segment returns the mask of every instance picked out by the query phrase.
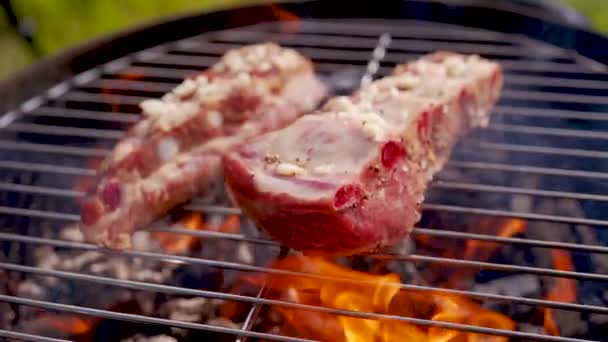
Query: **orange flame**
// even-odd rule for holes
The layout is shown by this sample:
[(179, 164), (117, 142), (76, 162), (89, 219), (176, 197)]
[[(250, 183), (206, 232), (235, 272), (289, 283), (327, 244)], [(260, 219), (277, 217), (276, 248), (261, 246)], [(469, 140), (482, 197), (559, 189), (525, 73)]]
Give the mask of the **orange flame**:
[[(200, 240), (192, 235), (174, 233), (160, 232), (153, 232), (151, 235), (154, 239), (158, 241), (162, 249), (166, 252), (175, 254), (187, 252), (191, 251)], [(190, 230), (200, 230), (204, 229), (204, 223), (200, 213), (191, 213), (179, 221), (176, 225), (177, 228), (184, 228)]]
[[(500, 243), (471, 239), (463, 242), (450, 238), (433, 237), (421, 234), (415, 236), (417, 248), (430, 254), (447, 258), (468, 260), (485, 262), (489, 260), (496, 252), (501, 247)], [(518, 219), (488, 218), (476, 222), (468, 226), (467, 232), (491, 236), (506, 237), (510, 237), (524, 232), (527, 228), (526, 221)], [(468, 279), (479, 271), (475, 268), (447, 268), (443, 265), (439, 264), (429, 264), (422, 273), (422, 278), (433, 283), (440, 283), (445, 286), (454, 287), (464, 283), (463, 280)]]
[[(151, 237), (158, 241), (161, 247), (165, 252), (174, 254), (185, 253), (189, 252), (197, 248), (200, 244), (201, 238), (185, 234), (162, 232), (152, 232)], [(191, 230), (206, 230), (227, 233), (240, 233), (240, 221), (238, 215), (232, 215), (228, 217), (219, 226), (211, 226), (205, 223), (200, 213), (189, 213), (175, 225), (178, 228), (183, 228)]]
[[(267, 288), (282, 299), (302, 304), (321, 306), (338, 309), (413, 317), (435, 321), (448, 322), (511, 330), (515, 328), (515, 323), (507, 317), (483, 308), (476, 303), (464, 297), (425, 291), (401, 291), (400, 278), (397, 274), (375, 275), (348, 269), (319, 257), (293, 256), (274, 263), (276, 269), (309, 273), (323, 278), (275, 274), (271, 274), (266, 277)], [(302, 337), (325, 340), (351, 342), (382, 341), (399, 341), (403, 340), (440, 342), (457, 341), (477, 342), (484, 341), (506, 341), (506, 338), (492, 337), (438, 327), (421, 327), (401, 321), (358, 318), (277, 306), (275, 308), (283, 315), (285, 322), (284, 330)]]
[[(576, 287), (576, 280), (567, 278), (556, 278), (555, 282), (546, 297), (547, 300), (562, 302), (575, 302), (577, 290)], [(555, 269), (569, 271), (575, 270), (570, 253), (564, 250), (552, 249), (551, 252)], [(556, 336), (560, 336), (560, 330), (554, 318), (553, 310), (549, 308), (544, 308), (544, 327), (546, 332), (551, 335)]]
[[(483, 261), (488, 260), (500, 245), (501, 244), (478, 240), (467, 240), (464, 254), (464, 258), (468, 260), (474, 260)], [(508, 219), (501, 222), (494, 222), (497, 228), (496, 236), (503, 237), (510, 237), (516, 235), (525, 231), (526, 227), (526, 222), (519, 219)]]
[(276, 5), (271, 5), (270, 8), (274, 16), (280, 21), (285, 22), (289, 22), (289, 24), (284, 27), (284, 31), (288, 33), (293, 33), (299, 31), (301, 27), (301, 22), (299, 17), (295, 14), (283, 9)]

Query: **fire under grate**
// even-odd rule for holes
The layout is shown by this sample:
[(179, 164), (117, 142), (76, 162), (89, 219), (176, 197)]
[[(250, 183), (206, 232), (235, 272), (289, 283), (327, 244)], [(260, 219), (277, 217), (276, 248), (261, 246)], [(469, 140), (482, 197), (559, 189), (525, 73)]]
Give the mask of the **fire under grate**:
[[(244, 340), (308, 341), (259, 327), (268, 306), (280, 306), (354, 317), (397, 321), (424, 326), (435, 326), (522, 340), (555, 341), (598, 340), (608, 321), (608, 244), (606, 208), (608, 116), (608, 78), (604, 66), (562, 49), (520, 36), (420, 21), (306, 20), (288, 23), (268, 23), (209, 33), (144, 50), (85, 72), (48, 90), (44, 95), (24, 103), (18, 115), (9, 112), (1, 121), (0, 238), (4, 253), (0, 255), (0, 313), (0, 340), (65, 341), (73, 336), (45, 337), (40, 321), (28, 326), (28, 317), (46, 317), (39, 312), (53, 312), (71, 317), (72, 321), (60, 321), (73, 332), (93, 318), (138, 323), (143, 334), (187, 334), (191, 331), (218, 333), (204, 337)], [(138, 103), (147, 98), (160, 96), (189, 76), (211, 66), (226, 49), (263, 41), (273, 41), (298, 50), (313, 59), (320, 75), (336, 94), (347, 94), (369, 76), (380, 77), (397, 64), (436, 50), (476, 53), (501, 61), (506, 73), (505, 89), (488, 128), (475, 131), (458, 146), (444, 171), (437, 176), (425, 200), (423, 219), (413, 233), (416, 247), (405, 244), (395, 251), (350, 261), (387, 260), (405, 276), (453, 277), (456, 273), (471, 270), (471, 281), (461, 288), (435, 286), (440, 280), (403, 282), (401, 290), (464, 295), (512, 317), (528, 317), (530, 311), (551, 308), (563, 336), (550, 335), (531, 322), (520, 320), (515, 331), (401, 316), (327, 308), (268, 298), (263, 286), (242, 294), (210, 283), (235, 283), (242, 274), (256, 272), (275, 274), (285, 272), (266, 267), (270, 261), (289, 252), (259, 234), (243, 216), (238, 219), (241, 233), (183, 228), (162, 220), (149, 231), (204, 239), (200, 253), (193, 255), (142, 249), (117, 253), (81, 242), (72, 224), (78, 220), (78, 199), (84, 195), (74, 184), (94, 177), (94, 165), (138, 118)], [(158, 310), (131, 312), (113, 306), (113, 287), (132, 293), (145, 293), (148, 302), (170, 302), (166, 297), (197, 299), (220, 306), (233, 302), (248, 307), (238, 322), (226, 322), (222, 315), (205, 313), (206, 319), (157, 315)], [(240, 214), (221, 198), (193, 200), (184, 210), (202, 214), (205, 221), (223, 225), (225, 218)], [(575, 300), (559, 300), (538, 294), (560, 279), (573, 280), (576, 287)], [(468, 241), (495, 245), (492, 257), (462, 259), (449, 251), (466, 248)], [(525, 225), (525, 229), (510, 235), (501, 235), (498, 226), (515, 222)], [(559, 267), (551, 254), (569, 254), (573, 267)], [(128, 341), (154, 341), (140, 335)], [(308, 275), (290, 270), (293, 277)], [(430, 239), (436, 242), (429, 246), (423, 244)], [(62, 293), (66, 285), (72, 295)]]

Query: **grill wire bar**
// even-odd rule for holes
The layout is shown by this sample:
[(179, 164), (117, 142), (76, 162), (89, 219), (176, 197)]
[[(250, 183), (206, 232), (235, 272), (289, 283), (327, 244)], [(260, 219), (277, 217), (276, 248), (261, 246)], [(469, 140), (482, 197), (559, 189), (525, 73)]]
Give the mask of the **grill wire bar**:
[[(238, 29), (209, 33), (134, 54), (75, 78), (70, 87), (46, 93), (48, 101), (28, 106), (17, 116), (3, 117), (4, 129), (0, 131), (0, 152), (18, 152), (0, 160), (0, 169), (9, 173), (26, 172), (55, 177), (94, 176), (96, 171), (85, 164), (91, 159), (105, 156), (114, 142), (122, 137), (126, 128), (138, 120), (136, 105), (143, 99), (162, 95), (185, 77), (208, 67), (225, 51), (243, 44), (269, 40), (296, 48), (313, 59), (322, 77), (330, 80), (338, 70), (355, 71), (346, 88), (353, 88), (371, 79), (365, 70), (384, 75), (397, 63), (440, 49), (489, 55), (502, 63), (506, 72), (506, 91), (495, 111), (489, 130), (508, 137), (534, 137), (538, 135), (589, 142), (594, 148), (558, 148), (550, 146), (518, 144), (518, 140), (490, 141), (482, 134), (467, 140), (459, 151), (489, 151), (524, 156), (537, 154), (562, 158), (608, 159), (608, 150), (593, 142), (608, 139), (608, 126), (600, 125), (608, 120), (603, 106), (608, 105), (605, 96), (586, 93), (608, 90), (606, 82), (591, 78), (599, 73), (591, 62), (551, 46), (523, 38), (486, 31), (408, 21), (389, 21), (367, 24), (311, 20), (301, 22), (296, 33), (285, 25), (272, 23)], [(252, 308), (243, 326), (238, 329), (81, 307), (22, 297), (0, 294), (0, 301), (58, 311), (136, 322), (231, 334), (241, 341), (251, 338), (285, 341), (308, 341), (303, 339), (252, 331), (253, 323), (261, 305), (277, 305), (356, 317), (395, 320), (425, 326), (433, 325), (465, 331), (541, 341), (582, 341), (586, 340), (517, 331), (510, 331), (397, 316), (326, 308), (264, 298), (264, 288), (255, 296), (200, 290), (28, 266), (0, 259), (0, 270), (155, 292), (248, 302)], [(315, 277), (305, 273), (281, 271), (259, 266), (201, 258), (140, 251), (113, 252), (89, 244), (46, 238), (33, 226), (27, 235), (0, 232), (0, 242), (100, 252), (110, 256), (132, 257), (207, 266), (244, 272), (282, 273), (300, 277)], [(583, 169), (566, 164), (554, 167), (529, 163), (530, 159), (511, 161), (457, 157), (448, 163), (448, 171), (493, 172), (588, 180), (608, 180), (608, 172)], [(608, 197), (589, 189), (584, 191), (540, 189), (529, 185), (492, 184), (486, 181), (468, 182), (450, 180), (442, 174), (432, 187), (439, 190), (606, 202)], [(433, 263), (507, 272), (608, 282), (608, 274), (603, 274), (421, 255), (380, 254), (375, 256), (414, 263)], [(596, 254), (608, 254), (608, 246), (520, 237), (505, 237), (456, 231), (445, 228), (417, 227), (413, 234), (460, 240), (474, 240), (510, 245), (561, 249)], [(528, 221), (588, 225), (604, 230), (608, 225), (608, 219), (476, 207), (429, 202), (424, 209), (444, 213), (524, 219)], [(399, 284), (404, 290), (459, 294), (485, 301), (512, 302), (527, 305), (588, 313), (608, 314), (608, 307), (408, 284)], [(0, 183), (0, 192), (74, 200), (83, 196), (82, 192), (64, 187), (21, 183), (3, 179)], [(78, 220), (77, 212), (2, 205), (0, 214), (52, 222), (72, 223)], [(237, 234), (191, 230), (155, 225), (152, 231), (214, 239), (239, 241), (280, 249), (274, 241)], [(589, 130), (529, 124), (544, 119), (585, 119), (606, 128)], [(207, 214), (241, 215), (239, 209), (199, 204), (195, 201), (185, 209)], [(66, 341), (18, 332), (0, 330), (0, 337), (37, 341)], [(49, 143), (40, 137), (66, 140), (75, 144)], [(369, 60), (369, 49), (374, 49), (374, 59)], [(567, 109), (554, 107), (566, 103)]]

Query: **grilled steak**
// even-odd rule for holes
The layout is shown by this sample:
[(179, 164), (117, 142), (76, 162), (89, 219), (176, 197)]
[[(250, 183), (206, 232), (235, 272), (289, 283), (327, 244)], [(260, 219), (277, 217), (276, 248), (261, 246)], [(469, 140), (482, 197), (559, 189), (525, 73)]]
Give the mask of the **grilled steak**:
[(145, 226), (172, 207), (206, 191), (214, 180), (221, 179), (221, 156), (230, 147), (256, 135), (286, 126), (303, 113), (314, 109), (325, 95), (325, 88), (315, 76), (312, 63), (294, 50), (283, 48), (271, 43), (247, 46), (227, 52), (216, 65), (194, 78), (187, 79), (162, 98), (143, 101), (140, 106), (145, 118), (135, 125), (115, 147), (100, 169), (98, 186), (83, 205), (81, 213), (81, 228), (87, 240), (112, 248), (121, 249), (129, 247), (131, 233)]
[(455, 143), (473, 127), (486, 126), (490, 120), (488, 116), (502, 89), (502, 72), (500, 66), (475, 55), (467, 56), (446, 52), (436, 52), (411, 63), (398, 66), (391, 75), (367, 85), (349, 97), (338, 97), (331, 100), (318, 112), (302, 117), (286, 128), (257, 137), (245, 145), (239, 146), (224, 157), (224, 173), (227, 187), (237, 205), (273, 238), (290, 247), (307, 252), (334, 255), (348, 255), (370, 252), (393, 244), (406, 236), (420, 217), (419, 210), (425, 189), (433, 177), (445, 164)]

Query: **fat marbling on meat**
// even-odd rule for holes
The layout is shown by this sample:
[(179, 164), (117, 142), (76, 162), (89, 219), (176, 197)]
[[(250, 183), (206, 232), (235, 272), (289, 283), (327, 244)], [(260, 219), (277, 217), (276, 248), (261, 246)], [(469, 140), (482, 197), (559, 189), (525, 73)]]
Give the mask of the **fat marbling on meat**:
[(245, 145), (239, 146), (224, 156), (225, 182), (235, 203), (264, 230), (281, 243), (298, 250), (329, 255), (351, 255), (371, 252), (393, 244), (407, 236), (420, 217), (420, 207), (428, 184), (449, 158), (452, 148), (470, 129), (488, 125), (490, 113), (502, 89), (502, 70), (498, 64), (475, 55), (462, 55), (449, 52), (437, 52), (396, 67), (392, 74), (361, 88), (351, 96), (333, 98), (317, 112), (300, 118), (286, 128), (257, 137)]
[(187, 79), (160, 99), (145, 100), (140, 105), (144, 118), (128, 131), (127, 136), (118, 143), (100, 168), (98, 184), (83, 204), (81, 211), (81, 228), (87, 240), (110, 248), (121, 249), (131, 247), (131, 233), (146, 226), (169, 209), (205, 192), (214, 181), (221, 178), (221, 157), (229, 148), (254, 136), (286, 126), (302, 114), (316, 108), (325, 95), (326, 89), (316, 76), (311, 61), (292, 49), (284, 48), (272, 43), (263, 43), (230, 50), (211, 68), (195, 77)]

